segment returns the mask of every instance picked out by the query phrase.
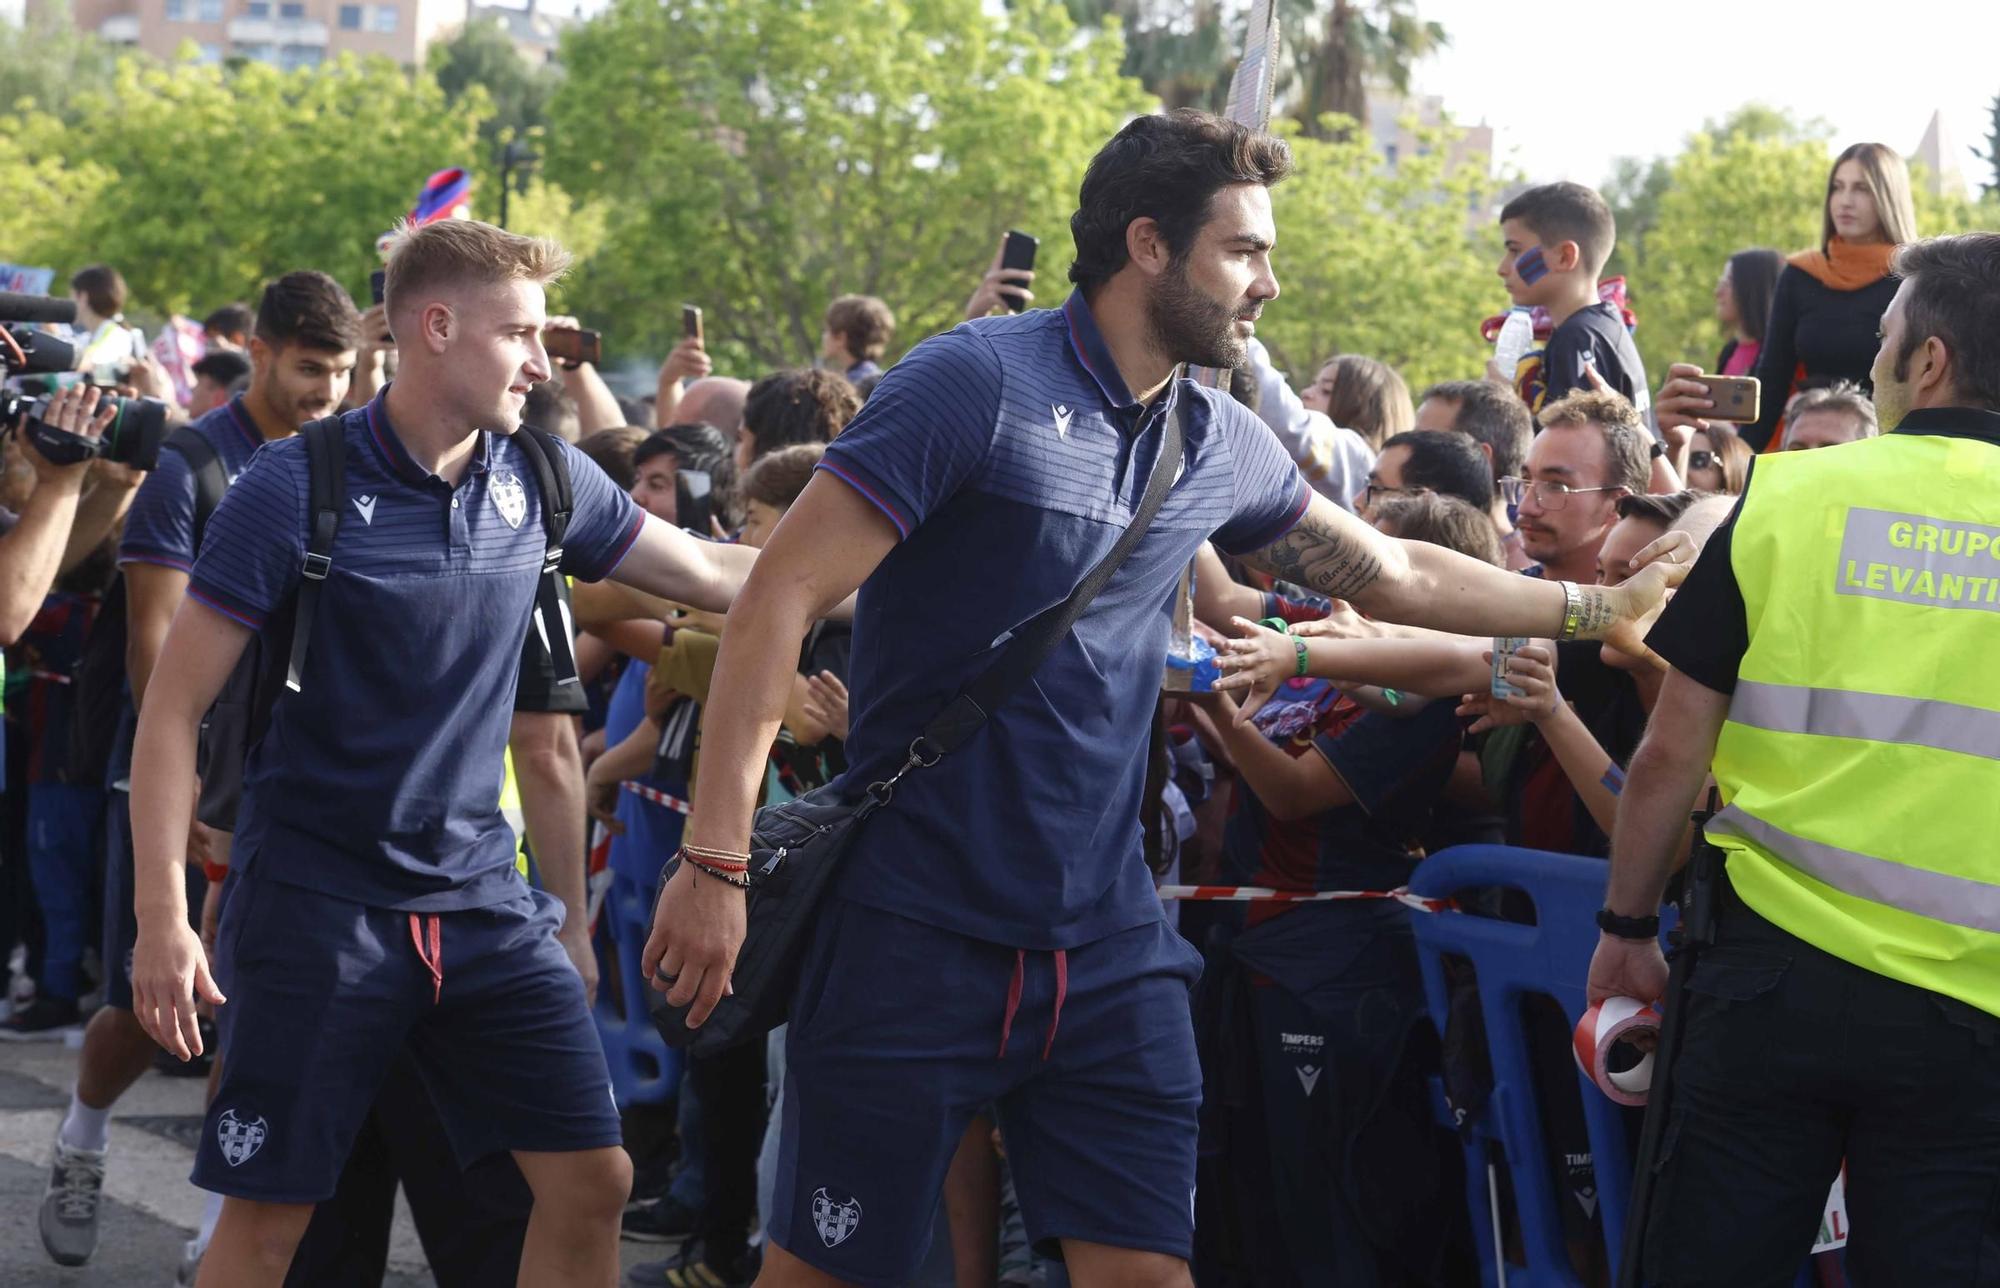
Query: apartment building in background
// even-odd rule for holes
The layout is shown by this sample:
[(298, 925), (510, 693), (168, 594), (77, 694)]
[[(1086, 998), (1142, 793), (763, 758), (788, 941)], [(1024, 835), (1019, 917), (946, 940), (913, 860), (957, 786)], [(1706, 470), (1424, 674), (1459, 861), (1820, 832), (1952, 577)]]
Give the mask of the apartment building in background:
[[(403, 65), (422, 65), (430, 45), (473, 21), (497, 21), (527, 58), (540, 63), (552, 55), (560, 28), (569, 19), (539, 12), (532, 0), (525, 9), (469, 3), (465, 0), (69, 0), (76, 26), (165, 61), (174, 57), (185, 42), (193, 44), (201, 61), (217, 63), (236, 56), (269, 63), (286, 70), (313, 67), (342, 53), (385, 56)], [(30, 12), (47, 0), (27, 0)]]

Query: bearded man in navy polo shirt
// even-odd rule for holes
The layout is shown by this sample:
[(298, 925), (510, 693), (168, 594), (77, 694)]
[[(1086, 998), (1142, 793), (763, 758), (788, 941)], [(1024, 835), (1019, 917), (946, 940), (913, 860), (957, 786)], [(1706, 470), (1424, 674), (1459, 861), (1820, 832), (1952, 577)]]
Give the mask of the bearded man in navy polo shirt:
[[(513, 836), (498, 809), (501, 763), (546, 546), (538, 484), (514, 435), (528, 388), (547, 377), (544, 287), (568, 265), (560, 247), (470, 221), (443, 221), (404, 233), (387, 266), (387, 314), (403, 360), (397, 382), (343, 419), (346, 499), (299, 689), (277, 699), (268, 731), (250, 748), (214, 975), (187, 921), (182, 879), (198, 723), (254, 633), (289, 616), (311, 524), (306, 442), (283, 439), (260, 448), (215, 513), (149, 684), (136, 738), (132, 799), (138, 932), (132, 981), (134, 1013), (154, 1038), (183, 1059), (198, 1048), (193, 992), (221, 1006), (231, 1050), (196, 1153), (195, 1184), (228, 1197), (198, 1281), (205, 1285), (279, 1285), (316, 1201), (326, 1198), (392, 1059), (406, 1047), (418, 1064), (461, 1165), (510, 1150), (535, 1197), (519, 1271), (523, 1284), (614, 1284), (619, 1220), (631, 1180), (605, 1064), (578, 975), (557, 939), (562, 905), (519, 881)], [(585, 580), (609, 576), (678, 602), (724, 610), (755, 551), (700, 542), (644, 514), (585, 457), (561, 444), (575, 487), (562, 568)]]
[[(734, 606), (713, 684), (687, 844), (740, 853), (803, 633), (813, 619), (859, 586), (851, 667), (850, 783), (866, 784), (900, 765), (916, 735), (1022, 624), (1068, 595), (1135, 513), (1175, 403), (1190, 402), (1180, 476), (1151, 530), (1054, 654), (963, 748), (906, 778), (854, 841), (806, 955), (789, 1027), (782, 1152), (761, 1285), (900, 1284), (915, 1270), (951, 1153), (972, 1113), (997, 1101), (1019, 1200), (1033, 1240), (1059, 1249), (1082, 1288), (1188, 1285), (1199, 1078), (1187, 1001), (1199, 957), (1166, 926), (1141, 854), (1138, 807), (1177, 579), (1205, 539), (1378, 617), (1470, 634), (1596, 633), (1660, 599), (1664, 568), (1622, 591), (1534, 584), (1434, 546), (1390, 540), (1309, 489), (1269, 430), (1227, 396), (1176, 377), (1181, 363), (1236, 367), (1262, 307), (1277, 295), (1269, 188), (1291, 169), (1283, 142), (1202, 113), (1180, 112), (1134, 120), (1091, 163), (1072, 222), (1076, 291), (1062, 308), (970, 322), (921, 345), (888, 373), (773, 536)], [(745, 923), (742, 891), (682, 866), (665, 891), (643, 964), (698, 1024), (724, 992)]]

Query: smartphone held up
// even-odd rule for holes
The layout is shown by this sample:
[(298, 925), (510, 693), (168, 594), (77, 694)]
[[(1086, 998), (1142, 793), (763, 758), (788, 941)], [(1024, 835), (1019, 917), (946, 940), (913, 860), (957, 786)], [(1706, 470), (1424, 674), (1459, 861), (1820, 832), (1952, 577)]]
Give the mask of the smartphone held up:
[(572, 365), (590, 364), (594, 366), (602, 364), (601, 334), (593, 330), (564, 327), (547, 327), (543, 333), (544, 347), (551, 360)]
[[(1000, 265), (1002, 271), (1033, 271), (1038, 249), (1038, 239), (1018, 230), (1010, 230), (1006, 235)], [(1002, 285), (998, 292), (1009, 311), (1021, 312), (1026, 302), (1021, 294)]]

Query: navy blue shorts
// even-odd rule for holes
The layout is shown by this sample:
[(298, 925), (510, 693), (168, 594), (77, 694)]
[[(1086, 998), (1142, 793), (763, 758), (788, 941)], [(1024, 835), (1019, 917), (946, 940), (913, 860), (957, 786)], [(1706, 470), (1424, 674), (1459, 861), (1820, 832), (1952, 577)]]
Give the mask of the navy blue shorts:
[(412, 917), (247, 874), (234, 876), (218, 933), (216, 967), (228, 1017), (222, 1078), (198, 1145), (192, 1183), (211, 1192), (266, 1202), (315, 1203), (332, 1196), (349, 1150), (397, 1055), (408, 1046), (462, 1168), (502, 1150), (571, 1151), (620, 1145), (622, 1136), (605, 1060), (578, 975), (554, 935), (564, 916), (560, 902), (524, 886), (517, 898), (488, 907)]
[(865, 1288), (905, 1284), (922, 1261), (945, 1172), (974, 1112), (995, 1103), (1028, 1235), (1047, 1252), (1066, 1238), (1187, 1258), (1191, 1252), (1197, 1123), (1201, 1083), (1190, 1018), (1190, 990), (1200, 971), (1200, 955), (1161, 920), (1059, 954), (1005, 948), (846, 901), (834, 901), (821, 918), (806, 955), (788, 1032), (781, 1144), (769, 1233), (778, 1246), (828, 1274)]

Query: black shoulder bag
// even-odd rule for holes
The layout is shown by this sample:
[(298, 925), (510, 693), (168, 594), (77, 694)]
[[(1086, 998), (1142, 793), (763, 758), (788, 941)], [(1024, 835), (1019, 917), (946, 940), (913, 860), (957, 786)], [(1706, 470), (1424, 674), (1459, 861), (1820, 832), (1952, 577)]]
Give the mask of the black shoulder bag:
[[(921, 730), (902, 766), (851, 801), (833, 793), (837, 783), (759, 812), (753, 828), (746, 932), (731, 979), (732, 987), (698, 1030), (686, 1027), (687, 1007), (673, 1007), (657, 989), (649, 992), (650, 1015), (666, 1043), (705, 1056), (761, 1036), (787, 1020), (802, 955), (839, 864), (866, 819), (890, 801), (904, 776), (932, 765), (970, 739), (996, 709), (1038, 669), (1116, 572), (1151, 524), (1177, 476), (1184, 452), (1185, 424), (1193, 396), (1179, 389), (1138, 512), (1110, 549), (1065, 599), (1040, 613), (1018, 631), (999, 657)], [(677, 854), (663, 869), (656, 901), (682, 861)]]

